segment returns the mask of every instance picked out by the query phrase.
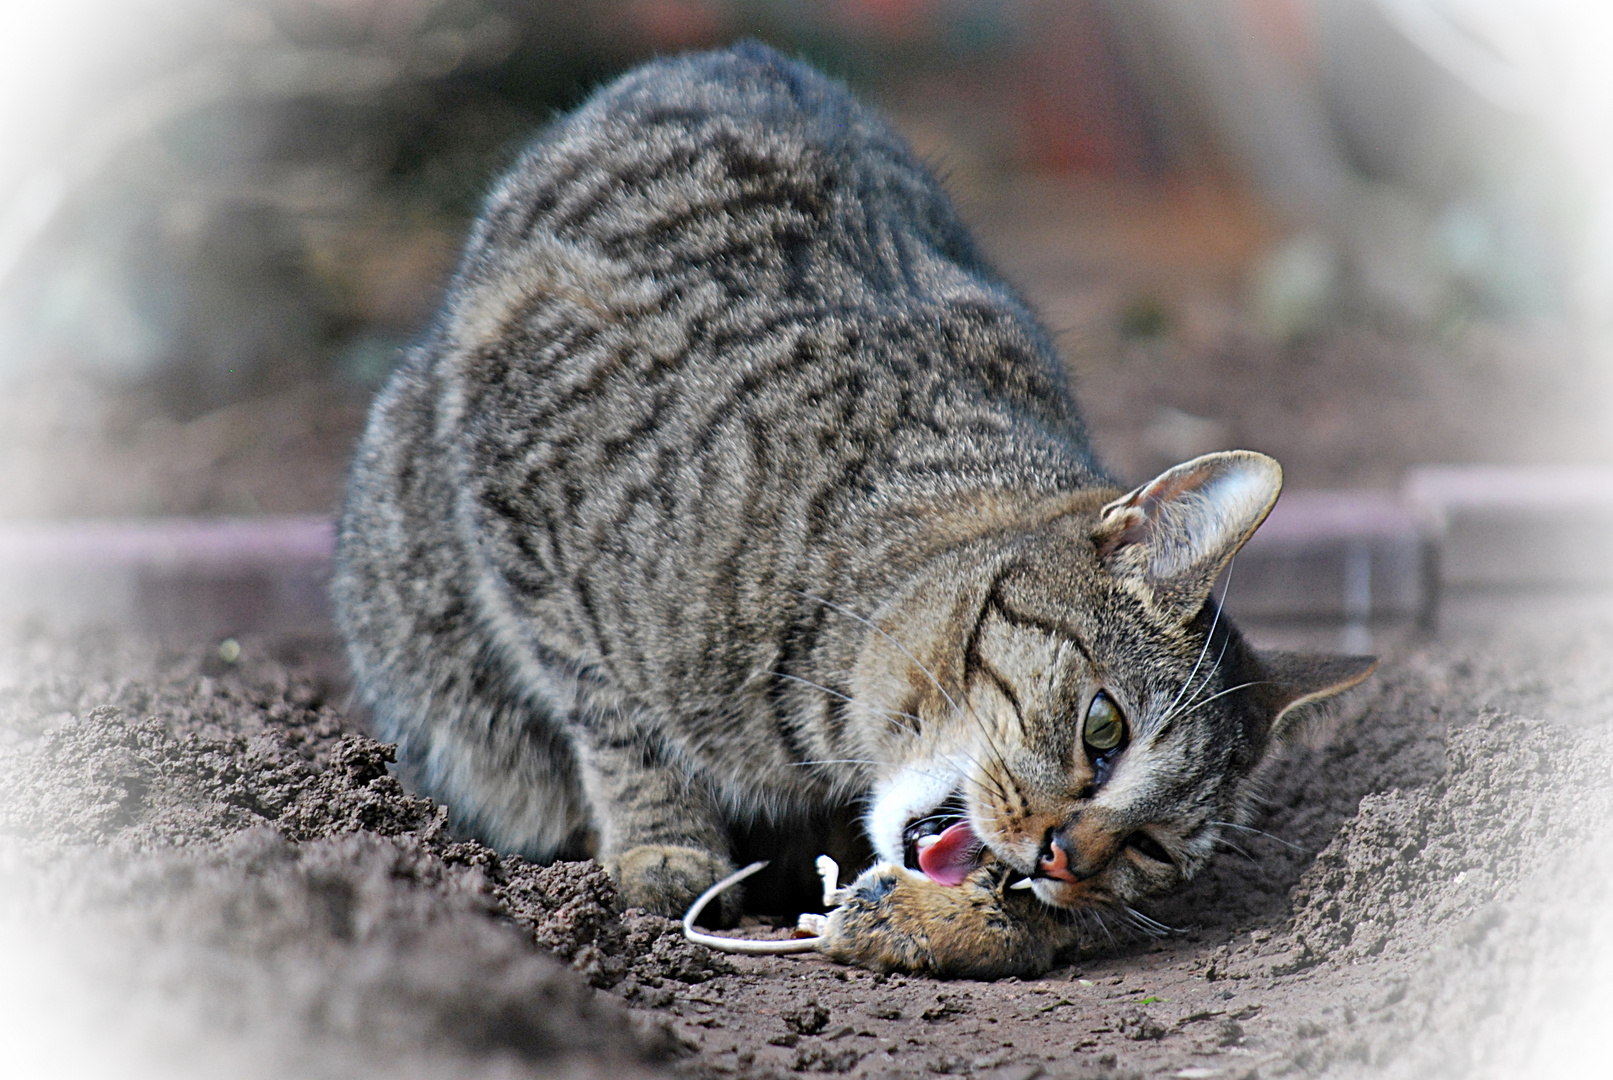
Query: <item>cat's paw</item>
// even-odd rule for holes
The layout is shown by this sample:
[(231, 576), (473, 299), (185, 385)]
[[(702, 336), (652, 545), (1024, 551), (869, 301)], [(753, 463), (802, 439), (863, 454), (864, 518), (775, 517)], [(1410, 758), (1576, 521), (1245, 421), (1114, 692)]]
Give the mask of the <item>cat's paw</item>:
[(1067, 927), (1031, 896), (1004, 891), (1002, 870), (987, 865), (976, 869), (958, 886), (943, 886), (918, 873), (887, 863), (867, 869), (847, 890), (847, 899), (829, 915), (821, 951), (831, 959), (876, 970), (923, 973), (941, 977), (989, 978), (1038, 975), (1051, 967), (1058, 952), (1074, 939)]
[[(670, 845), (641, 845), (627, 850), (603, 863), (616, 884), (622, 907), (636, 907), (671, 918), (680, 918), (697, 897), (714, 883), (731, 873), (733, 869), (729, 859), (698, 848)], [(715, 912), (721, 926), (730, 926), (737, 922), (741, 909), (741, 892), (730, 888), (706, 910)]]

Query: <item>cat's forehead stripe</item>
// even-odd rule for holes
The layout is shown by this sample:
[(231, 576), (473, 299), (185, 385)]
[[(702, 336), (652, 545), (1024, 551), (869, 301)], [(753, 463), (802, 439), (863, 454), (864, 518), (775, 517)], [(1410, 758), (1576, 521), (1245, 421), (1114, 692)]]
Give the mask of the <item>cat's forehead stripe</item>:
[(1099, 665), (1083, 635), (1074, 625), (1060, 621), (1050, 621), (1012, 608), (1000, 588), (994, 588), (988, 597), (987, 611), (996, 614), (1011, 625), (1040, 633), (1055, 640), (1072, 644), (1095, 670)]

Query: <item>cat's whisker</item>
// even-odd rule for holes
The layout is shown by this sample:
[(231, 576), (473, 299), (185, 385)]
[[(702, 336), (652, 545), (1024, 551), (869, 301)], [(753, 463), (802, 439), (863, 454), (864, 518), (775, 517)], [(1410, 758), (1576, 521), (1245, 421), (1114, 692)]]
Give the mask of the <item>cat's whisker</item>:
[(1269, 839), (1291, 850), (1304, 854), (1310, 854), (1307, 849), (1268, 832), (1260, 829), (1231, 822), (1219, 821), (1209, 821), (1208, 824), (1220, 827), (1232, 828)]
[[(770, 671), (768, 674), (817, 689), (846, 702), (865, 709), (884, 720), (894, 730), (902, 734), (917, 735), (923, 718), (911, 713), (884, 709), (859, 700), (822, 684), (784, 672)], [(961, 757), (971, 767), (981, 772), (986, 772), (985, 764), (975, 755), (965, 751), (954, 751), (955, 756)], [(896, 718), (904, 718), (913, 721), (912, 727), (898, 723)], [(907, 767), (931, 776), (935, 774), (912, 766)], [(999, 785), (997, 789), (1006, 799), (1007, 793)], [(869, 762), (869, 764), (886, 764), (883, 762)], [(999, 754), (995, 759), (1001, 763)]]
[(878, 634), (890, 643), (915, 664), (954, 710), (962, 711), (958, 703), (954, 700), (934, 674), (894, 637), (869, 619), (839, 604), (803, 591), (791, 589), (786, 591), (821, 604), (838, 613), (850, 618)]
[(799, 767), (840, 764), (878, 765), (883, 763), (869, 759), (837, 758), (835, 759), (820, 759), (789, 762), (781, 767)]
[(1151, 936), (1160, 937), (1175, 935), (1182, 933), (1178, 928), (1172, 927), (1148, 916), (1128, 905), (1121, 905), (1120, 911), (1125, 919)]
[(1193, 670), (1184, 682), (1176, 697), (1159, 722), (1159, 729), (1163, 729), (1177, 716), (1191, 709), (1199, 697), (1212, 683), (1224, 660), (1231, 641), (1231, 636), (1225, 637), (1216, 660), (1192, 694), (1185, 705), (1181, 705), (1182, 696), (1192, 684), (1211, 643), (1223, 612), (1231, 584), (1236, 558), (1236, 553), (1228, 563), (1226, 585), (1218, 601), (1216, 612)]
[(1249, 804), (1269, 810), (1276, 808), (1277, 804), (1271, 795), (1257, 786), (1252, 786), (1241, 795)]
[(1224, 661), (1231, 639), (1229, 638), (1224, 639), (1216, 660), (1189, 699), (1188, 706), (1195, 704), (1201, 695), (1213, 685), (1215, 677)]
[[(1003, 767), (1005, 772), (1009, 772), (1006, 761), (991, 728), (975, 709), (971, 703), (966, 710), (967, 715), (975, 724), (979, 728), (987, 743), (987, 749), (995, 763)], [(1019, 714), (1016, 706), (1016, 716), (1023, 728), (1023, 718)]]
[(1246, 861), (1255, 878), (1268, 883), (1274, 880), (1268, 863), (1254, 857), (1249, 853), (1236, 845), (1222, 838), (1217, 838), (1216, 843), (1224, 846), (1224, 850), (1237, 855)]
[(1236, 559), (1236, 554), (1228, 561), (1227, 578), (1227, 585), (1217, 603), (1216, 613), (1212, 620), (1212, 624), (1193, 668), (1175, 697), (1165, 711), (1161, 724), (1170, 718), (1197, 674), (1210, 645), (1224, 608), (1227, 592), (1230, 588), (1231, 579)]
[[(885, 709), (865, 702), (817, 682), (788, 673), (772, 670), (767, 673), (771, 676), (790, 681), (818, 690), (837, 699), (866, 710), (870, 713), (884, 720), (896, 732), (911, 735), (916, 734), (923, 719), (911, 713)], [(857, 763), (875, 766), (886, 763), (872, 760), (840, 759), (845, 763)], [(972, 766), (982, 769), (982, 764), (971, 755), (964, 755)], [(911, 720), (914, 724), (910, 726), (898, 722), (898, 718)], [(808, 763), (798, 762), (793, 764), (799, 765)]]
[(973, 709), (961, 706), (946, 689), (937, 676), (897, 639), (871, 620), (837, 603), (800, 590), (786, 590), (801, 597), (818, 603), (855, 621), (878, 634), (897, 649), (920, 670), (957, 715), (966, 716), (976, 724), (986, 738), (989, 752), (997, 763), (1003, 764), (1003, 757), (988, 726)]
[[(979, 714), (971, 706), (968, 710), (959, 710), (974, 722), (984, 736), (987, 744), (986, 749), (993, 763), (1001, 767), (1015, 786), (1014, 794), (1023, 802), (1023, 794), (1019, 790), (1005, 759), (989, 727)], [(1005, 802), (1010, 801), (1010, 793), (994, 770), (988, 770), (976, 759), (974, 763), (979, 771), (987, 774), (996, 793), (1002, 797)]]
[[(955, 766), (959, 760), (976, 772), (984, 774), (988, 772), (984, 762), (974, 754), (966, 750), (954, 750), (945, 755)], [(923, 769), (915, 765), (909, 765), (905, 767), (929, 775), (937, 775), (932, 771)], [(968, 782), (972, 774), (963, 772), (963, 782)]]
[[(1009, 792), (994, 772), (979, 767), (977, 762), (977, 767), (974, 774), (969, 774), (964, 777), (964, 783), (973, 785), (982, 792), (994, 793), (1005, 802), (1010, 801)], [(989, 780), (989, 788), (985, 782)], [(983, 774), (985, 781), (980, 778)]]
[(773, 670), (767, 673), (774, 677), (795, 682), (820, 691), (849, 704), (854, 705), (891, 720), (898, 731), (914, 733), (917, 729), (894, 723), (895, 718), (911, 720), (916, 725), (922, 724), (922, 719), (914, 714), (895, 710), (890, 710), (875, 706), (819, 683), (788, 673)]
[[(1230, 643), (1230, 637), (1225, 639), (1215, 662), (1205, 675), (1203, 680), (1185, 704), (1168, 712), (1159, 722), (1159, 728), (1163, 729), (1167, 724), (1178, 716), (1188, 713), (1199, 704), (1199, 696), (1211, 685), (1225, 658), (1227, 648)], [(1206, 647), (1210, 644), (1207, 637)]]
[[(769, 671), (768, 675), (773, 675), (774, 679), (786, 679), (823, 692), (848, 704), (854, 704), (859, 708), (887, 717), (901, 717), (907, 721), (912, 721), (916, 724), (923, 724), (923, 719), (908, 712), (901, 712), (896, 709), (883, 709), (875, 704), (869, 704), (852, 696), (818, 682), (782, 671)], [(897, 730), (911, 730), (898, 723)]]
[[(982, 716), (972, 706), (962, 707), (954, 705), (956, 714), (965, 717), (977, 727), (985, 739), (985, 749), (992, 763), (1002, 767), (1003, 772), (1009, 772), (1005, 759), (990, 728)], [(972, 754), (963, 754), (977, 770), (988, 775), (994, 790), (1007, 801), (1009, 793), (993, 770), (989, 770), (979, 758)]]
[(1217, 837), (1214, 842), (1223, 846), (1228, 850), (1239, 855), (1247, 860), (1252, 864), (1258, 865), (1258, 861), (1248, 852), (1231, 841), (1223, 837)]
[(1269, 680), (1252, 680), (1228, 688), (1181, 711), (1183, 715), (1195, 711), (1221, 697), (1254, 686), (1271, 684)]
[(1110, 928), (1106, 919), (1104, 918), (1105, 912), (1100, 909), (1092, 909), (1093, 917), (1097, 924), (1109, 941), (1111, 949), (1118, 950), (1119, 944)]

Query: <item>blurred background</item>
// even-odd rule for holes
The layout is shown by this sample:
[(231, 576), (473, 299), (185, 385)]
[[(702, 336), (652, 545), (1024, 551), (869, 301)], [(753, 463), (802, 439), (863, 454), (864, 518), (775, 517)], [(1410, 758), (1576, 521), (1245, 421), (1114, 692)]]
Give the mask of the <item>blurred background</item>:
[[(1256, 643), (1381, 653), (1388, 662), (1367, 702), (1417, 759), (1446, 760), (1442, 735), (1504, 683), (1503, 707), (1557, 709), (1587, 732), (1606, 725), (1613, 590), (1613, 3), (1608, 0), (0, 0), (0, 662), (0, 701), (57, 702), (42, 686), (59, 671), (120, 688), (82, 701), (134, 700), (125, 645), (169, 635), (192, 648), (203, 677), (173, 684), (198, 718), (228, 697), (231, 719), (259, 706), (222, 673), (270, 654), (330, 703), (341, 701), (347, 670), (332, 633), (326, 583), (344, 472), (371, 396), (435, 310), (483, 194), (538, 129), (622, 71), (650, 57), (758, 38), (822, 67), (883, 108), (943, 177), (986, 250), (1045, 318), (1070, 369), (1102, 459), (1129, 483), (1204, 451), (1243, 446), (1277, 456), (1289, 483), (1274, 515), (1239, 556), (1227, 606)], [(1607, 857), (1575, 861), (1610, 830), (1568, 803), (1531, 802), (1548, 775), (1528, 742), (1495, 766), (1492, 802), (1561, 831), (1475, 833), (1553, 864), (1511, 910), (1574, 911), (1548, 949), (1515, 914), (1475, 920), (1425, 962), (1427, 993), (1387, 979), (1381, 1007), (1427, 1061), (1449, 1046), (1497, 1048), (1495, 1071), (1544, 1052), (1533, 1076), (1598, 1075), (1551, 1060), (1604, 1061), (1610, 982)], [(1414, 786), (1388, 757), (1353, 748), (1313, 760), (1362, 792)], [(73, 718), (60, 704), (9, 708), (35, 727), (0, 730), (0, 750)], [(1326, 840), (1292, 773), (1286, 823)], [(115, 630), (57, 649), (48, 631), (78, 622)], [(94, 1032), (22, 1044), (112, 1046)], [(23, 974), (0, 988), (31, 997), (49, 981)], [(1488, 887), (1481, 872), (1451, 903), (1457, 913)], [(1483, 935), (1506, 926), (1509, 953)], [(42, 952), (38, 972), (70, 970)]]
[(483, 192), (537, 128), (643, 58), (755, 37), (814, 62), (883, 107), (943, 176), (989, 251), (1055, 330), (1107, 462), (1127, 480), (1206, 450), (1241, 444), (1276, 454), (1294, 486), (1393, 490), (1411, 465), (1442, 462), (1601, 463), (1612, 461), (1613, 11), (1594, 3), (1452, 0), (61, 0), (0, 6), (0, 521), (157, 515), (214, 516), (332, 512), (368, 397), (431, 315)]

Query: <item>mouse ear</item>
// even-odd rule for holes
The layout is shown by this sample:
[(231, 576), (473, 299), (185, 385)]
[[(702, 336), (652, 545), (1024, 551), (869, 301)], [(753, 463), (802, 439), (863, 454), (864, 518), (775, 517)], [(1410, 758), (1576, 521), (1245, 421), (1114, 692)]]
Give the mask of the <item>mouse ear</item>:
[(1205, 455), (1171, 469), (1103, 508), (1093, 538), (1099, 557), (1106, 567), (1151, 605), (1182, 621), (1190, 620), (1203, 605), (1219, 573), (1265, 519), (1282, 489), (1282, 469), (1273, 458), (1251, 451), (1228, 451)]
[(1366, 679), (1378, 666), (1377, 657), (1345, 655), (1325, 655), (1275, 650), (1257, 650), (1254, 657), (1264, 676), (1262, 695), (1273, 715), (1270, 732), (1272, 738), (1281, 739), (1290, 734), (1303, 706), (1321, 701), (1357, 685)]

